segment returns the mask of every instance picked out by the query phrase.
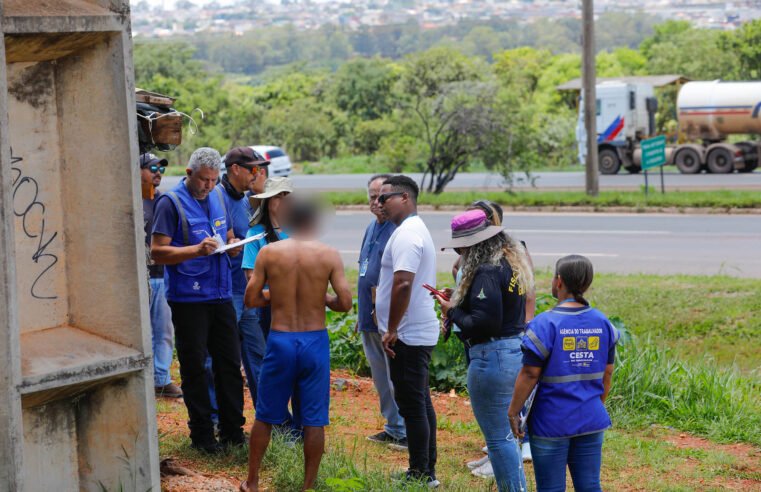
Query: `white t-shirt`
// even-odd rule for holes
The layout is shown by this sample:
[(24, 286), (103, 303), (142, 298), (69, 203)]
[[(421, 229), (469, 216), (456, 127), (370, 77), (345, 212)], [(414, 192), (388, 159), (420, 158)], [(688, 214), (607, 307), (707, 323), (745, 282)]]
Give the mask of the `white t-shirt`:
[(380, 333), (387, 333), (394, 272), (403, 271), (414, 273), (409, 306), (398, 327), (398, 339), (407, 345), (416, 346), (436, 346), (439, 334), (439, 324), (434, 307), (434, 300), (422, 286), (426, 283), (434, 287), (436, 283), (436, 253), (434, 244), (429, 232), (421, 218), (415, 215), (408, 218), (398, 226), (386, 244), (381, 261), (380, 277), (376, 293), (376, 314)]

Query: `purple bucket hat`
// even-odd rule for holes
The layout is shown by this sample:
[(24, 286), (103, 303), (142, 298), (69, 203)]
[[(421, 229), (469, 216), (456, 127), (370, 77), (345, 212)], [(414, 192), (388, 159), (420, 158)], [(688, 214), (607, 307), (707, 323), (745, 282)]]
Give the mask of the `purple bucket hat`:
[(503, 227), (493, 225), (489, 222), (485, 213), (480, 210), (471, 210), (457, 215), (452, 219), (451, 226), (452, 239), (440, 249), (444, 250), (448, 248), (462, 248), (472, 246), (495, 236), (503, 231)]

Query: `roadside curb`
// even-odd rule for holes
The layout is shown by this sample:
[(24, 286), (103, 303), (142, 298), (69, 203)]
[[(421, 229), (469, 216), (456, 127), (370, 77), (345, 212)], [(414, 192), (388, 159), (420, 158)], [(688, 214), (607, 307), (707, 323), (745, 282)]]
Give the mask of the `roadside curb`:
[[(512, 206), (502, 205), (505, 211), (546, 213), (550, 212), (571, 213), (604, 213), (657, 214), (712, 215), (761, 215), (761, 208), (702, 207), (636, 207), (614, 206)], [(466, 206), (454, 205), (430, 205), (420, 204), (417, 209), (423, 211), (459, 211), (464, 210)], [(367, 211), (367, 205), (335, 205), (335, 210), (350, 211)]]

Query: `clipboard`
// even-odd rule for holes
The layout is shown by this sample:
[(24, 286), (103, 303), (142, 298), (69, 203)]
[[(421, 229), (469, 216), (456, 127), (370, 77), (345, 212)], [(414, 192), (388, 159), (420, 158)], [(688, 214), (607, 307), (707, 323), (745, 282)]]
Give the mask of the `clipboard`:
[(253, 242), (262, 238), (267, 234), (265, 233), (261, 233), (247, 238), (243, 240), (234, 243), (228, 244), (221, 246), (214, 251), (214, 254), (222, 253), (227, 251), (231, 249), (237, 248), (249, 243)]

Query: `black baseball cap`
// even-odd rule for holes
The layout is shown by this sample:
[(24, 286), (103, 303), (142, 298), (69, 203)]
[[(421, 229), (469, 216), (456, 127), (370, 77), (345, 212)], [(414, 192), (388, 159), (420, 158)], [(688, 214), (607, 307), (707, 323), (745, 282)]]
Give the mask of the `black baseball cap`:
[(226, 154), (224, 158), (225, 167), (233, 164), (237, 164), (250, 169), (256, 166), (266, 166), (270, 164), (270, 161), (265, 158), (259, 153), (250, 147), (241, 146), (230, 149)]
[(139, 164), (141, 169), (146, 168), (152, 165), (167, 166), (168, 164), (167, 159), (160, 159), (155, 155), (151, 153), (140, 154)]

